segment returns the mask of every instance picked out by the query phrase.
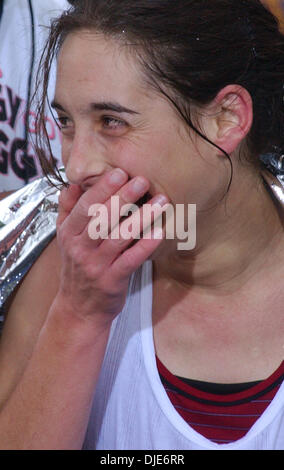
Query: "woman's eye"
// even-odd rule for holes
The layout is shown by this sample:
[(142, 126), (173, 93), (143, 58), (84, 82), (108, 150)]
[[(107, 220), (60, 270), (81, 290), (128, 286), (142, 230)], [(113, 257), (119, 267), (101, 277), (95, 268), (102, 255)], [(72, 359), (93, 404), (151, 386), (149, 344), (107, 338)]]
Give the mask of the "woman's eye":
[(123, 130), (121, 129), (127, 126), (127, 124), (126, 122), (116, 118), (105, 116), (102, 119), (103, 124), (103, 128), (109, 130)]
[(69, 118), (64, 116), (61, 116), (56, 118), (56, 121), (60, 129), (62, 130), (67, 128), (71, 126), (69, 125), (71, 124)]

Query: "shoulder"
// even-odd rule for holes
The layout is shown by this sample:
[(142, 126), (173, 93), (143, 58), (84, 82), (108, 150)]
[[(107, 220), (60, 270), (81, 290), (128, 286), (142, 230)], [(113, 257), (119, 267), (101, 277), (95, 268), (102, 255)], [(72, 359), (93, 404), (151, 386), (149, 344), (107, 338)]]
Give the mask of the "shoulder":
[(1, 390), (0, 399), (0, 405), (10, 394), (23, 372), (29, 360), (58, 288), (60, 267), (59, 254), (57, 248), (56, 240), (53, 239), (37, 260), (9, 300), (7, 308), (7, 316), (5, 321), (0, 343), (0, 386)]
[(5, 263), (2, 267), (2, 278), (1, 285), (5, 290), (1, 300), (5, 302), (5, 317), (17, 316), (22, 318), (29, 313), (31, 305), (35, 306), (40, 301), (53, 295), (59, 280), (59, 262), (60, 258), (55, 239), (59, 189), (51, 186), (45, 178), (41, 178), (14, 192), (0, 194), (0, 209), (2, 226), (0, 235), (1, 247), (0, 254), (5, 255)]
[(35, 322), (38, 325), (43, 322), (58, 290), (60, 275), (60, 268), (61, 268), (59, 251), (57, 245), (56, 238), (54, 238), (45, 249), (35, 262), (9, 300), (9, 304), (7, 310), (7, 326), (15, 323), (25, 325), (25, 331), (28, 326), (32, 327)]

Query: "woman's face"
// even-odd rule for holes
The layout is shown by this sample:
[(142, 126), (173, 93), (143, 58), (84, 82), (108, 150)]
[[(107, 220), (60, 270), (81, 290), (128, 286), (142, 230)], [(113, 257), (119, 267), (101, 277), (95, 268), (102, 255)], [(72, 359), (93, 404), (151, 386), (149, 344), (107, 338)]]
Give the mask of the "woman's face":
[(198, 208), (212, 207), (224, 193), (229, 179), (223, 159), (217, 157), (214, 148), (192, 133), (191, 138), (188, 129), (177, 114), (170, 102), (146, 83), (138, 63), (128, 49), (122, 45), (93, 32), (81, 31), (69, 35), (65, 40), (59, 53), (56, 91), (53, 106), (57, 111), (62, 131), (62, 158), (69, 181), (80, 185), (85, 190), (103, 173), (117, 167), (124, 169), (131, 177), (142, 175), (150, 181), (150, 192), (152, 196), (158, 193), (166, 194), (173, 204), (197, 204)]

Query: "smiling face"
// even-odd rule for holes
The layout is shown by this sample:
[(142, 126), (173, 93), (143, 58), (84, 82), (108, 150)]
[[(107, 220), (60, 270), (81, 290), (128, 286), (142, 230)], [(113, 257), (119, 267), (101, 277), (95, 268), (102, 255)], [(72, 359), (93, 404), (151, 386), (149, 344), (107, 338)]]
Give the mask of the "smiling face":
[(216, 158), (216, 150), (194, 134), (190, 137), (189, 132), (170, 102), (146, 83), (138, 63), (129, 49), (94, 32), (81, 31), (69, 34), (62, 45), (58, 59), (57, 84), (53, 107), (57, 110), (59, 123), (62, 130), (62, 158), (69, 181), (81, 185), (84, 190), (91, 185), (99, 175), (116, 167), (122, 168), (132, 177), (142, 175), (150, 181), (150, 194), (165, 193), (172, 203), (197, 204), (200, 209), (210, 206), (220, 199), (225, 192), (228, 181), (228, 175), (223, 158)]

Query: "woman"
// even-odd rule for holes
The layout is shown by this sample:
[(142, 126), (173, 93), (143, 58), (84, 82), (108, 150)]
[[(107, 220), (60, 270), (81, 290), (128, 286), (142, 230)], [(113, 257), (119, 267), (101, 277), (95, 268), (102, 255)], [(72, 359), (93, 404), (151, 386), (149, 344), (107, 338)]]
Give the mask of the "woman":
[[(258, 0), (176, 1), (174, 10), (171, 0), (89, 1), (74, 2), (74, 7), (53, 25), (43, 67), (43, 88), (47, 87), (50, 62), (54, 53), (58, 52), (57, 86), (53, 104), (62, 133), (62, 156), (69, 185), (60, 195), (57, 235), (31, 269), (11, 299), (1, 345), (1, 383), (8, 384), (3, 392), (2, 430), (17, 409), (19, 427), (0, 437), (3, 447), (38, 448), (82, 448), (129, 449), (284, 449), (283, 343), (284, 337), (282, 278), (284, 242), (281, 206), (263, 179), (260, 155), (269, 153), (280, 157), (283, 146), (283, 112), (284, 42), (275, 20)], [(186, 216), (188, 204), (196, 204), (197, 242), (192, 250), (178, 250), (178, 238), (156, 237), (135, 239), (90, 237), (89, 210), (95, 202), (110, 208), (112, 196), (119, 195), (121, 204), (137, 202), (141, 212), (143, 203), (183, 204)], [(39, 108), (38, 127), (44, 132), (44, 105)], [(120, 228), (130, 222), (122, 218)]]

